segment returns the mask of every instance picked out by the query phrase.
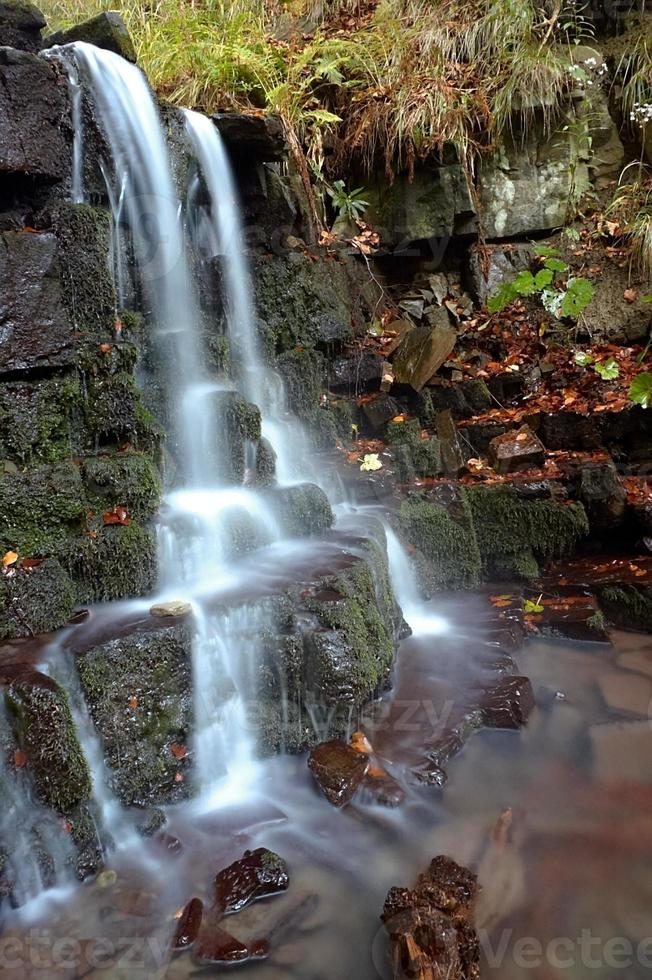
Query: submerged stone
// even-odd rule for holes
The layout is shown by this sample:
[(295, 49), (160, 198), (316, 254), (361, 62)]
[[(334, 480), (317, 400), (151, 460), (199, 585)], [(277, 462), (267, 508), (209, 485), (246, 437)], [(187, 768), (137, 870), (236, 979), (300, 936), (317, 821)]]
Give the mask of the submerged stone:
[(132, 39), (121, 15), (116, 11), (103, 11), (95, 17), (53, 34), (46, 38), (46, 46), (62, 45), (80, 41), (88, 43), (100, 48), (111, 51), (131, 62), (136, 62), (137, 58), (136, 52)]
[(195, 946), (193, 958), (196, 963), (200, 965), (215, 963), (231, 964), (240, 963), (248, 959), (250, 955), (248, 947), (230, 934), (220, 925), (218, 916), (213, 913), (205, 921), (200, 936)]
[(506, 676), (483, 695), (480, 704), (483, 722), (487, 727), (516, 729), (524, 725), (535, 706), (535, 701), (531, 683), (529, 678), (520, 676)]
[(362, 784), (369, 766), (369, 760), (366, 755), (357, 751), (343, 742), (331, 741), (318, 744), (310, 753), (308, 764), (319, 788), (330, 803), (339, 808), (349, 803)]
[(203, 902), (197, 898), (193, 898), (185, 906), (179, 919), (176, 931), (172, 941), (171, 948), (176, 951), (190, 948), (194, 943), (197, 938), (202, 923), (203, 913)]
[(289, 885), (289, 876), (286, 862), (277, 854), (263, 847), (252, 851), (246, 850), (243, 857), (218, 873), (214, 882), (215, 909), (225, 915), (238, 912), (254, 901), (274, 895), (287, 889)]

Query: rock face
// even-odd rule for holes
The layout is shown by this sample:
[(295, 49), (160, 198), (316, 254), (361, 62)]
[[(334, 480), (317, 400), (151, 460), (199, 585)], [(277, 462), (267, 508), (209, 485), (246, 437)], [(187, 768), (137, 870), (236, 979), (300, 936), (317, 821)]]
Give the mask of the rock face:
[(4, 46), (0, 52), (0, 170), (7, 173), (23, 174), (55, 180), (64, 178), (69, 174), (71, 165), (70, 119), (65, 80), (54, 65), (33, 54)]
[(81, 41), (111, 51), (132, 62), (137, 60), (135, 48), (123, 19), (117, 11), (104, 11), (95, 17), (74, 26), (66, 30), (57, 32), (49, 36), (45, 43), (47, 47)]
[(46, 25), (45, 19), (39, 9), (28, 0), (3, 0), (0, 4), (0, 45), (33, 52), (39, 51), (41, 45), (41, 31)]

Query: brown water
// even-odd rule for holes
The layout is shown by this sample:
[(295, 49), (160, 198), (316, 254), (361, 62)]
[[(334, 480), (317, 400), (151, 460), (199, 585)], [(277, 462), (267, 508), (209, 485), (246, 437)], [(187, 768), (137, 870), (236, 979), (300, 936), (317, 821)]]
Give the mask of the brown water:
[[(30, 921), (6, 921), (0, 940), (0, 975), (10, 978), (178, 978), (220, 975), (228, 971), (265, 980), (375, 980), (387, 977), (385, 937), (378, 917), (390, 885), (410, 885), (435, 854), (444, 853), (477, 870), (483, 890), (476, 911), (483, 950), (482, 977), (552, 980), (559, 978), (639, 978), (652, 974), (652, 730), (647, 716), (652, 690), (652, 638), (615, 633), (613, 647), (534, 641), (516, 656), (521, 672), (532, 678), (539, 706), (522, 732), (480, 731), (448, 765), (449, 781), (444, 790), (408, 785), (406, 802), (396, 811), (359, 803), (337, 812), (318, 794), (303, 758), (276, 758), (264, 764), (258, 795), (236, 808), (198, 816), (187, 806), (170, 813), (167, 829), (183, 846), (176, 854), (153, 840), (117, 853), (111, 863), (117, 880), (98, 879), (36, 905)], [(451, 623), (451, 632), (439, 637), (409, 638), (401, 646), (394, 688), (368, 726), (368, 734), (394, 774), (403, 779), (445, 712), (455, 710), (485, 678), (497, 651), (486, 643), (485, 626), (492, 614), (483, 595), (442, 599), (437, 608)], [(176, 926), (175, 914), (194, 895), (209, 901), (213, 875), (252, 846), (267, 846), (286, 858), (292, 878), (287, 893), (257, 903), (223, 923), (241, 941), (270, 938), (270, 958), (234, 967), (197, 968), (188, 952), (170, 959), (166, 949)]]

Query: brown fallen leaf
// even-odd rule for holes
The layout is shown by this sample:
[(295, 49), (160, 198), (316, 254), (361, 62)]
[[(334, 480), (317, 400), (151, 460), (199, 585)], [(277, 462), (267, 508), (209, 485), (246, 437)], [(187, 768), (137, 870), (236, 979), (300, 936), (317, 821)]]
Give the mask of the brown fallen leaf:
[(170, 749), (174, 757), (178, 760), (180, 760), (184, 758), (188, 755), (188, 751), (186, 747), (182, 745), (175, 743), (171, 743)]
[(119, 525), (126, 526), (130, 525), (131, 520), (125, 507), (118, 505), (103, 514), (103, 525)]
[(624, 291), (623, 295), (626, 302), (630, 303), (634, 303), (637, 298), (637, 292), (633, 289), (629, 288)]
[(99, 348), (101, 353), (105, 354), (109, 353), (112, 349), (112, 345), (108, 343), (102, 343)]
[(16, 563), (18, 559), (18, 552), (9, 550), (5, 553), (2, 559), (2, 565), (6, 568)]
[(134, 710), (138, 707), (138, 698), (135, 696), (130, 696), (128, 700), (128, 704), (131, 709)]
[(27, 764), (28, 759), (26, 753), (21, 749), (16, 749), (13, 756), (14, 764), (16, 768), (24, 768)]

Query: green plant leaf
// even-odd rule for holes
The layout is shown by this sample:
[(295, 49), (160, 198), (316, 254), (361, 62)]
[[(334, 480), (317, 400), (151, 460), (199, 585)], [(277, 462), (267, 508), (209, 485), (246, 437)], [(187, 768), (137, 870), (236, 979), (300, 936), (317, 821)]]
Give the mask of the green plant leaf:
[(636, 376), (633, 380), (629, 389), (629, 396), (630, 400), (646, 409), (652, 407), (652, 373), (648, 372), (643, 372)]
[(528, 270), (524, 270), (517, 275), (512, 284), (512, 286), (518, 296), (528, 296), (536, 292), (536, 285), (534, 277)]
[(503, 283), (495, 294), (487, 300), (487, 308), (490, 313), (496, 313), (502, 311), (516, 299), (518, 295), (515, 290), (513, 283)]
[(594, 288), (590, 281), (582, 277), (569, 279), (566, 290), (561, 301), (559, 311), (561, 316), (576, 319), (586, 308), (593, 298), (594, 292)]
[(536, 602), (526, 599), (523, 605), (523, 610), (525, 614), (536, 614), (544, 612), (544, 607)]
[(594, 369), (599, 376), (604, 380), (613, 380), (619, 376), (620, 370), (618, 365), (614, 358), (609, 358), (605, 363), (597, 363), (594, 365)]
[(569, 267), (567, 263), (558, 258), (550, 257), (545, 260), (544, 265), (545, 268), (554, 272), (562, 273), (568, 270)]
[(314, 120), (315, 122), (323, 124), (332, 124), (341, 122), (343, 118), (325, 109), (315, 109), (306, 113), (306, 116)]
[(553, 272), (547, 268), (543, 268), (535, 275), (535, 287), (539, 292), (552, 283), (554, 276)]
[(551, 258), (559, 254), (558, 249), (549, 246), (538, 244), (534, 244), (533, 250), (535, 255), (539, 257), (547, 258)]
[(581, 366), (587, 366), (593, 363), (594, 359), (592, 355), (582, 351), (577, 351), (574, 357), (575, 363)]

